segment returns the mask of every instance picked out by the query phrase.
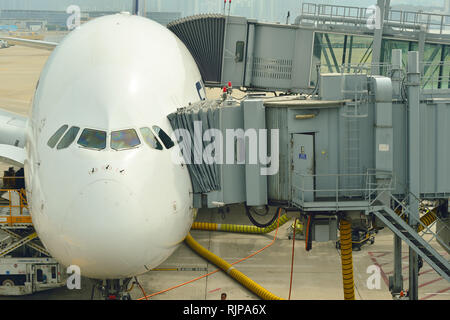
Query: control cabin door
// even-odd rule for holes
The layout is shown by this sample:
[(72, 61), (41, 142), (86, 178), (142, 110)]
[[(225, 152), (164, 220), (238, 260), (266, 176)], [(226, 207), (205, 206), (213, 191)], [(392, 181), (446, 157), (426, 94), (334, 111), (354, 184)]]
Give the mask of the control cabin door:
[(294, 187), (293, 190), (293, 201), (307, 202), (314, 201), (314, 162), (314, 134), (293, 134), (292, 137), (292, 183)]

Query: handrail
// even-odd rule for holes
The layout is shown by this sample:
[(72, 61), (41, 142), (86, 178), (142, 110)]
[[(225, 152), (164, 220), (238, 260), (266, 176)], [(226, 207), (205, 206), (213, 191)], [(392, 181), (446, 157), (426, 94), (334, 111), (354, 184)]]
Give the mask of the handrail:
[[(422, 236), (425, 234), (429, 234), (433, 236), (429, 240), (425, 240), (429, 243), (435, 238), (447, 251), (450, 251), (450, 247), (446, 244), (439, 235), (444, 229), (448, 229), (450, 232), (450, 228), (443, 222), (441, 229), (435, 232), (430, 228), (438, 221), (442, 221), (436, 214), (436, 220), (429, 225), (425, 224), (420, 218), (422, 217), (414, 217), (409, 214), (410, 212), (405, 200), (401, 201), (393, 195), (389, 194), (391, 200), (395, 203), (391, 206), (393, 211), (397, 213), (399, 217), (407, 221), (410, 219), (417, 225), (422, 226), (422, 230), (418, 233)], [(406, 200), (410, 195), (420, 203), (421, 199), (411, 192), (406, 190), (405, 198)], [(386, 191), (382, 191), (371, 203), (372, 204)], [(399, 209), (401, 210), (399, 213)]]
[[(12, 227), (16, 223), (31, 223), (31, 216), (25, 214), (24, 210), (28, 210), (28, 205), (26, 197), (25, 190), (23, 189), (0, 189), (0, 194), (8, 193), (8, 205), (1, 205), (0, 203), (0, 208), (8, 208), (7, 213), (0, 213), (0, 217), (3, 218), (0, 222), (0, 224), (7, 224)], [(18, 204), (13, 204), (13, 195), (17, 193)], [(16, 208), (18, 211), (18, 215), (14, 212)]]
[[(373, 14), (373, 10), (369, 8), (348, 6), (309, 3), (302, 3), (301, 16), (306, 20), (321, 20), (322, 24), (333, 22), (335, 24), (366, 25), (368, 17)], [(417, 30), (423, 25), (427, 33), (434, 33), (442, 35), (448, 34), (450, 28), (450, 24), (445, 21), (450, 21), (450, 16), (445, 14), (429, 13), (401, 10), (390, 9), (388, 16), (383, 19), (385, 24), (400, 31)], [(329, 18), (329, 22), (323, 19)]]
[[(302, 202), (305, 202), (305, 193), (333, 193), (336, 202), (339, 202), (339, 197), (344, 193), (354, 192), (370, 202), (371, 196), (374, 192), (385, 191), (391, 191), (395, 189), (392, 185), (395, 180), (393, 174), (389, 171), (373, 169), (367, 169), (366, 173), (354, 173), (332, 174), (308, 174), (292, 170), (293, 174), (302, 177), (301, 182), (302, 186), (299, 186), (294, 183), (292, 185), (293, 189), (300, 191)], [(319, 189), (316, 187), (305, 187), (305, 181), (313, 179), (316, 179), (316, 185), (318, 178), (334, 178), (334, 188), (325, 188)], [(361, 183), (361, 187), (346, 186), (340, 187), (343, 178), (350, 178), (352, 177), (359, 177), (365, 179), (365, 183)], [(386, 182), (380, 185), (380, 181), (384, 181)], [(328, 185), (330, 185), (330, 181), (328, 181)]]

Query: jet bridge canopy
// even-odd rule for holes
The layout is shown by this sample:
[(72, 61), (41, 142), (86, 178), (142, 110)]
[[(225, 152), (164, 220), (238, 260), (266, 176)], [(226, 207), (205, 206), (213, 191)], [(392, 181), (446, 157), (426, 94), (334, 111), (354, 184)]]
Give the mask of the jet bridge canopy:
[[(371, 74), (390, 76), (387, 65), (391, 60), (391, 50), (402, 49), (404, 62), (408, 51), (418, 51), (422, 75), (430, 80), (425, 84), (426, 88), (450, 88), (448, 77), (450, 70), (447, 64), (450, 60), (449, 50), (450, 44), (449, 24), (450, 16), (428, 13), (391, 10), (385, 6), (384, 20), (380, 22), (380, 29), (368, 28), (367, 21), (372, 12), (366, 8), (343, 6), (310, 4), (304, 3), (300, 14), (293, 24), (264, 23), (242, 17), (211, 14), (188, 17), (172, 22), (168, 26), (186, 45), (194, 57), (200, 69), (204, 81), (207, 86), (221, 86), (231, 81), (234, 87), (243, 87), (256, 90), (277, 91), (311, 92), (318, 86), (318, 73), (359, 73), (363, 67), (372, 68)], [(430, 67), (439, 63), (439, 67)]]

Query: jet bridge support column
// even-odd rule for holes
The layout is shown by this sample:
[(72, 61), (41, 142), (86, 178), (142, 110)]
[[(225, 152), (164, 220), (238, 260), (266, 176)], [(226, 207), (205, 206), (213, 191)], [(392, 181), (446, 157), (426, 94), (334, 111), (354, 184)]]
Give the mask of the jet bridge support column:
[[(394, 272), (393, 276), (389, 278), (390, 286), (390, 290), (392, 294), (399, 294), (403, 289), (402, 262), (402, 240), (398, 235), (394, 234)], [(392, 52), (392, 73), (393, 93), (393, 97), (398, 98), (401, 96), (402, 58), (402, 49), (393, 49)]]
[(386, 5), (385, 0), (378, 0), (375, 15), (376, 20), (373, 39), (372, 54), (372, 75), (380, 75), (380, 68), (379, 64), (381, 61), (381, 52), (382, 42), (384, 23), (384, 18), (386, 10)]
[[(409, 208), (409, 223), (412, 228), (417, 230), (417, 222), (419, 218), (419, 202), (418, 198), (420, 195), (420, 117), (419, 113), (420, 101), (420, 81), (419, 54), (416, 50), (408, 53), (408, 66), (407, 83), (408, 87), (407, 91), (408, 99), (408, 176), (408, 185), (409, 193), (408, 198)], [(418, 257), (414, 250), (409, 247), (409, 296), (410, 300), (418, 300)]]
[(146, 16), (146, 11), (145, 0), (133, 0), (132, 5), (132, 14), (135, 15), (142, 16)]
[[(420, 27), (418, 39), (418, 47), (419, 61), (425, 61), (425, 59), (424, 54), (425, 50), (426, 30), (424, 26), (422, 24)], [(423, 63), (420, 67), (420, 71), (423, 75), (424, 71), (424, 65)]]

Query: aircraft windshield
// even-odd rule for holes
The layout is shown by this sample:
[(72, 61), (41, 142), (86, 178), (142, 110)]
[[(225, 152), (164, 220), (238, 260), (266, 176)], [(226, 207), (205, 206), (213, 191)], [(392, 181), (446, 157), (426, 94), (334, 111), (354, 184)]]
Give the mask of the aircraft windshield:
[(126, 129), (128, 130), (114, 131), (111, 134), (111, 148), (118, 151), (120, 150), (124, 150), (133, 148), (141, 144), (139, 137), (134, 129)]
[(97, 150), (102, 150), (106, 148), (106, 132), (92, 129), (84, 129), (80, 137), (77, 142), (80, 146)]
[(77, 127), (74, 126), (70, 128), (61, 140), (57, 146), (57, 148), (58, 150), (67, 148), (72, 144), (76, 137), (80, 129), (81, 128)]
[(54, 148), (55, 146), (58, 142), (61, 137), (67, 129), (68, 127), (68, 125), (64, 125), (60, 127), (56, 132), (49, 140), (47, 144), (50, 148)]
[(158, 136), (166, 148), (169, 149), (174, 146), (174, 142), (172, 140), (165, 132), (165, 131), (158, 126), (156, 126), (156, 125), (152, 127), (154, 131)]
[(140, 131), (143, 137), (145, 142), (152, 148), (159, 150), (163, 150), (163, 148), (161, 144), (156, 138), (152, 131), (147, 127), (143, 127), (145, 128), (140, 128)]

